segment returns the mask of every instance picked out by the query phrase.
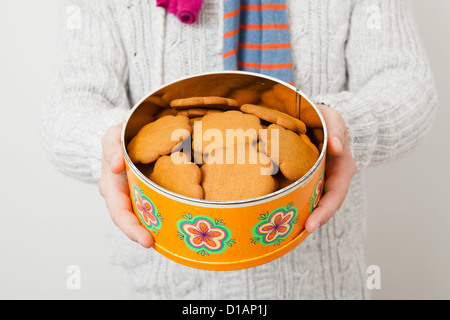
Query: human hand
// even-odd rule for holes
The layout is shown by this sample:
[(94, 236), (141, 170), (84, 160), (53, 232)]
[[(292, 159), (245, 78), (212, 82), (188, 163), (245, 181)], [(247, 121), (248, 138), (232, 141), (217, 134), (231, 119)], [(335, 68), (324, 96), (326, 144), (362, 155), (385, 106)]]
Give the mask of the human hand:
[(113, 221), (126, 236), (146, 248), (152, 247), (153, 243), (153, 237), (139, 222), (132, 210), (132, 206), (129, 194), (129, 189), (125, 169), (125, 161), (121, 147), (121, 125), (117, 125), (108, 129), (102, 140), (102, 147), (103, 151), (102, 158), (102, 170), (99, 185), (99, 191), (105, 200), (111, 217)]
[(335, 110), (327, 106), (318, 104), (318, 107), (324, 118), (328, 131), (328, 138), (327, 155), (325, 169), (325, 182), (323, 191), (323, 195), (318, 205), (305, 222), (305, 228), (307, 232), (312, 233), (328, 221), (342, 205), (347, 195), (351, 180), (356, 173), (357, 169), (356, 164), (351, 154), (347, 129), (344, 121), (340, 114)]

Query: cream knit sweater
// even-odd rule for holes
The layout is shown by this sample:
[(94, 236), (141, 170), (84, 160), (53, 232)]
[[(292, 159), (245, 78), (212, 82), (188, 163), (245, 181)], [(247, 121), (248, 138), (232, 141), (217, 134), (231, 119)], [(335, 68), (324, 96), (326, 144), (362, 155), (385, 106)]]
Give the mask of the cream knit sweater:
[[(405, 0), (287, 0), (295, 69), (296, 86), (315, 101), (327, 104), (341, 113), (348, 127), (353, 155), (359, 168), (344, 204), (332, 219), (295, 249), (279, 259), (258, 267), (238, 271), (220, 272), (204, 271), (181, 266), (151, 250), (146, 250), (119, 235), (114, 240), (113, 264), (123, 265), (133, 298), (171, 299), (197, 298), (202, 299), (368, 299), (365, 282), (367, 277), (364, 259), (363, 244), (366, 216), (362, 174), (364, 168), (384, 163), (410, 152), (422, 142), (433, 122), (436, 99), (432, 76)], [(73, 24), (65, 24), (61, 56), (54, 92), (48, 100), (42, 116), (42, 135), (51, 160), (64, 173), (91, 183), (98, 183), (101, 167), (101, 139), (107, 128), (124, 120), (131, 106), (153, 89), (184, 76), (222, 70), (222, 1), (205, 0), (198, 23), (186, 26), (157, 6), (155, 0), (73, 0), (66, 3), (82, 19)]]

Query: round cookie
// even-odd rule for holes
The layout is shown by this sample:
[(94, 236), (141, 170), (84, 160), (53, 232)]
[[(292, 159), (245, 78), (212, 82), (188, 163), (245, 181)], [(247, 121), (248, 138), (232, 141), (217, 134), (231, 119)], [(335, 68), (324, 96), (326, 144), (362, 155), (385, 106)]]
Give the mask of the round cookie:
[(238, 105), (240, 106), (247, 103), (254, 104), (259, 102), (261, 97), (261, 92), (258, 90), (250, 88), (241, 88), (232, 92), (229, 96), (229, 98), (236, 100)]
[[(220, 149), (224, 159), (223, 163), (206, 163), (201, 167), (202, 179), (202, 185), (204, 192), (204, 199), (211, 201), (232, 201), (248, 199), (259, 197), (270, 193), (276, 190), (278, 184), (273, 175), (271, 175), (273, 166), (270, 159), (265, 155), (256, 151), (256, 147), (245, 145), (246, 155), (239, 155), (238, 150), (239, 146), (235, 145), (230, 147)], [(255, 158), (248, 156), (250, 152), (254, 152)], [(234, 150), (230, 158), (229, 154), (230, 150)], [(228, 161), (231, 157), (235, 161)], [(251, 161), (252, 158), (257, 161)]]
[(176, 116), (177, 114), (177, 110), (170, 108), (164, 108), (154, 116), (156, 120), (168, 115), (171, 115)]
[(276, 98), (273, 88), (269, 90), (264, 91), (261, 95), (261, 103), (266, 106), (277, 110), (281, 112), (284, 112), (284, 107), (283, 103)]
[(261, 119), (269, 122), (275, 124), (279, 125), (285, 128), (296, 132), (300, 134), (306, 133), (306, 125), (302, 121), (282, 112), (262, 106), (250, 104), (245, 104), (240, 107), (241, 111), (247, 113), (255, 115)]
[[(176, 116), (168, 115), (148, 124), (141, 128), (135, 137), (133, 137), (127, 147), (128, 155), (133, 163), (139, 163), (147, 164), (155, 161), (162, 155), (170, 154), (177, 147), (186, 139), (189, 137), (192, 132), (192, 128), (189, 123), (189, 119), (185, 116)], [(177, 134), (176, 139), (172, 136), (174, 132)]]
[(256, 142), (259, 136), (259, 131), (262, 127), (259, 118), (254, 115), (246, 114), (236, 110), (232, 110), (221, 113), (211, 113), (203, 116), (202, 121), (193, 125), (193, 150), (196, 152), (207, 153), (216, 148), (233, 145), (238, 142), (248, 141), (251, 143)]
[(322, 128), (322, 124), (321, 120), (319, 116), (311, 104), (302, 101), (300, 105), (300, 114), (299, 116), (302, 121), (310, 128)]
[(189, 117), (189, 118), (200, 117), (210, 113), (216, 113), (223, 112), (223, 111), (219, 109), (199, 108), (191, 108), (187, 109), (182, 109), (176, 112), (178, 113), (175, 114), (179, 115), (183, 115)]
[(200, 117), (196, 117), (192, 118), (189, 119), (189, 123), (191, 126), (193, 128), (195, 124), (195, 122), (203, 120), (202, 119), (201, 115)]
[(181, 152), (176, 152), (169, 155), (161, 156), (155, 163), (153, 171), (149, 179), (162, 187), (166, 189), (184, 196), (199, 199), (203, 199), (203, 190), (200, 184), (201, 182), (201, 175), (200, 168), (189, 160), (187, 155), (186, 155)]
[(170, 102), (170, 106), (174, 108), (180, 109), (184, 109), (198, 107), (202, 107), (216, 109), (237, 109), (238, 105), (237, 101), (233, 99), (215, 96), (208, 96), (206, 97), (192, 97), (188, 98), (176, 99)]
[[(275, 124), (273, 124), (268, 127), (267, 135), (261, 135), (261, 139), (266, 147), (265, 150), (267, 155), (278, 165), (280, 170), (285, 177), (291, 181), (296, 181), (305, 175), (314, 165), (318, 158), (318, 150), (314, 147), (310, 141), (306, 140), (307, 136), (303, 137), (292, 131)], [(271, 130), (278, 130), (278, 144), (274, 138), (276, 134)]]
[(280, 101), (283, 105), (283, 112), (292, 116), (296, 116), (297, 100), (297, 94), (295, 91), (288, 87), (282, 84), (275, 84), (273, 87), (273, 91), (274, 95), (278, 101)]
[(320, 153), (318, 149), (315, 144), (313, 144), (308, 136), (309, 135), (304, 134), (300, 134), (300, 136), (305, 143), (306, 144), (310, 147), (312, 151), (317, 158), (319, 157)]

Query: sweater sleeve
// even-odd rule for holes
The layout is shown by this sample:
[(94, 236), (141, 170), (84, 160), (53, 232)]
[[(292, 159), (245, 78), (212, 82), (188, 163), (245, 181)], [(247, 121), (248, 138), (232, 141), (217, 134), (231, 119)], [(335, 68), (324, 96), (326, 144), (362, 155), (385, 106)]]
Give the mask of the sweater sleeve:
[(421, 45), (407, 0), (357, 0), (354, 4), (346, 50), (346, 59), (348, 75), (348, 86), (345, 91), (316, 97), (316, 102), (326, 104), (340, 112), (346, 123), (348, 129), (352, 153), (359, 168), (380, 164), (399, 157), (413, 150), (423, 142), (434, 121), (437, 101), (434, 83), (425, 53)]
[(60, 53), (60, 59), (58, 63), (55, 82), (50, 95), (45, 102), (41, 116), (41, 131), (43, 144), (51, 160), (59, 171), (87, 182), (95, 183), (99, 180), (101, 171), (101, 160), (102, 156), (101, 139), (108, 128), (125, 120), (130, 109), (126, 86), (128, 73), (126, 59), (118, 31), (115, 27), (114, 15), (106, 1), (78, 0), (64, 2), (63, 9), (67, 10), (67, 21), (63, 26)]

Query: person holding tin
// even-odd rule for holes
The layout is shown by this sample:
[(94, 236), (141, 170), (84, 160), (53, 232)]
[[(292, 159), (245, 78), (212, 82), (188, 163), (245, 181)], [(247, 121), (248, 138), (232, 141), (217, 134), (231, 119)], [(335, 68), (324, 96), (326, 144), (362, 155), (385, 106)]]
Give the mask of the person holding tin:
[[(123, 266), (129, 282), (129, 292), (133, 298), (164, 299), (366, 299), (370, 297), (365, 284), (365, 270), (363, 240), (366, 220), (365, 195), (362, 180), (364, 168), (385, 163), (410, 152), (423, 142), (433, 122), (437, 101), (431, 72), (406, 0), (319, 1), (297, 0), (255, 1), (200, 1), (190, 8), (190, 15), (180, 15), (177, 8), (184, 1), (93, 1), (71, 0), (65, 5), (77, 8), (80, 23), (73, 27), (65, 26), (57, 83), (54, 92), (48, 100), (42, 118), (42, 136), (52, 160), (61, 171), (84, 181), (98, 184), (112, 218), (120, 231), (114, 242), (113, 263)], [(312, 234), (299, 246), (281, 258), (254, 268), (227, 272), (199, 270), (183, 266), (163, 257), (152, 250), (153, 240), (150, 234), (139, 222), (132, 210), (120, 140), (122, 125), (130, 110), (143, 96), (167, 83), (186, 76), (224, 70), (245, 70), (271, 75), (296, 86), (318, 105), (328, 127), (328, 139), (326, 174), (322, 200), (305, 223), (305, 229)]]

